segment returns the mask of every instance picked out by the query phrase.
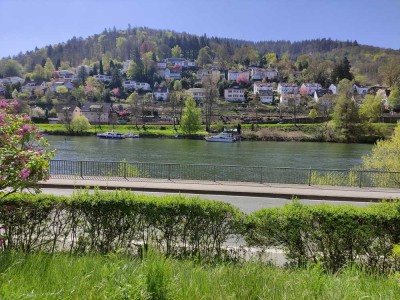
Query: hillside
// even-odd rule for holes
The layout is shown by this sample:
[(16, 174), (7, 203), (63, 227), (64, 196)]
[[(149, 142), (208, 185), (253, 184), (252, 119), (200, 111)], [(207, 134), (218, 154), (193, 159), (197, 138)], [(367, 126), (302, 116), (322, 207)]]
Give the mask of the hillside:
[[(329, 39), (308, 40), (299, 42), (281, 41), (267, 41), (253, 42), (224, 38), (202, 36), (165, 30), (157, 30), (146, 28), (129, 28), (120, 32), (115, 29), (106, 29), (100, 34), (96, 34), (85, 39), (74, 37), (64, 43), (49, 46), (20, 54), (12, 58), (21, 64), (20, 74), (7, 74), (0, 67), (0, 77), (15, 75), (24, 75), (33, 71), (38, 64), (44, 65), (47, 58), (51, 59), (57, 70), (62, 66), (76, 67), (82, 64), (92, 65), (102, 59), (107, 63), (111, 60), (116, 63), (131, 59), (137, 60), (142, 59), (144, 54), (151, 52), (151, 58), (155, 61), (174, 56), (173, 49), (177, 46), (181, 48), (180, 56), (187, 59), (196, 60), (202, 48), (208, 46), (208, 55), (224, 69), (252, 64), (279, 68), (283, 75), (292, 71), (302, 71), (311, 67), (318, 67), (317, 62), (328, 62), (326, 67), (331, 68), (332, 64), (346, 56), (350, 62), (355, 78), (362, 84), (383, 84), (383, 80), (379, 73), (379, 68), (389, 62), (400, 57), (400, 52), (396, 50), (360, 45), (355, 41), (336, 41)], [(277, 61), (268, 61), (267, 53), (275, 53)]]

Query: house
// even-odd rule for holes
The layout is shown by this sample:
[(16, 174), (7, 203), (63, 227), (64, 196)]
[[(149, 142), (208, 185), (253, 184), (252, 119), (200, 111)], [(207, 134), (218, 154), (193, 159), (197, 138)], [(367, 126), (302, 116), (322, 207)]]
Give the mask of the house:
[(27, 81), (21, 86), (20, 91), (24, 93), (27, 92), (31, 92), (35, 90), (36, 89), (45, 90), (47, 87), (47, 83), (44, 81), (38, 81), (31, 80)]
[(272, 90), (260, 90), (258, 93), (259, 97), (261, 102), (265, 104), (269, 104), (273, 103), (274, 99), (274, 98)]
[(331, 84), (328, 89), (332, 91), (332, 94), (337, 94), (337, 86), (333, 84)]
[(257, 67), (249, 67), (249, 69), (252, 80), (261, 80), (265, 78), (265, 69)]
[(122, 85), (124, 85), (122, 86), (126, 89), (130, 89), (132, 90), (136, 89), (136, 82), (131, 80), (125, 80)]
[(279, 83), (277, 88), (277, 92), (280, 94), (297, 94), (299, 89), (297, 85), (298, 84), (292, 83)]
[(166, 101), (168, 99), (169, 93), (168, 88), (163, 86), (157, 86), (159, 87), (155, 87), (153, 91), (153, 99), (155, 100), (162, 101)]
[(211, 77), (217, 81), (224, 77), (224, 74), (222, 73), (217, 69), (199, 69), (196, 74), (196, 78), (201, 81), (203, 79), (207, 77)]
[(364, 86), (356, 84), (353, 84), (353, 88), (357, 95), (361, 96), (363, 98), (367, 95), (369, 88), (369, 87)]
[(243, 89), (236, 87), (234, 88), (229, 88), (224, 90), (224, 99), (230, 102), (244, 102), (246, 101), (244, 93), (244, 89)]
[(81, 114), (85, 116), (91, 124), (108, 124), (109, 122), (110, 113), (112, 112), (112, 108), (111, 103), (99, 103), (87, 102), (82, 106), (81, 110)]
[(23, 78), (15, 76), (10, 76), (12, 77), (8, 77), (0, 79), (0, 84), (16, 84), (18, 83), (23, 84), (25, 80)]
[(151, 87), (149, 83), (143, 82), (136, 82), (135, 90), (136, 88), (136, 90), (151, 91)]
[(187, 94), (191, 96), (196, 102), (198, 104), (204, 101), (205, 99), (205, 92), (204, 88), (191, 88), (187, 90)]
[(181, 74), (180, 71), (178, 71), (174, 69), (167, 68), (166, 70), (165, 68), (164, 76), (165, 74), (165, 79), (178, 80), (182, 79), (181, 78)]
[(303, 73), (300, 71), (296, 71), (292, 73), (289, 76), (289, 78), (296, 80), (297, 79), (301, 79), (303, 77)]
[(277, 69), (269, 68), (265, 70), (264, 75), (265, 73), (265, 78), (269, 80), (273, 80), (278, 79), (279, 75), (279, 73)]
[(166, 69), (167, 65), (168, 64), (164, 61), (159, 61), (161, 62), (157, 62), (157, 68), (160, 69)]
[(183, 58), (167, 58), (161, 61), (167, 64), (165, 65), (175, 65), (179, 66), (183, 68), (195, 67), (196, 65), (197, 64), (193, 61), (189, 61)]
[(76, 116), (78, 116), (82, 115), (82, 113), (81, 109), (77, 106), (73, 107), (74, 106), (62, 106), (64, 107), (59, 107), (57, 110), (57, 117), (58, 121), (60, 124), (64, 124), (68, 123), (73, 120)]
[(104, 75), (100, 74), (95, 75), (93, 76), (97, 81), (105, 83), (105, 82), (109, 82), (107, 83), (111, 82), (111, 76)]
[(73, 89), (73, 86), (71, 82), (69, 81), (55, 81), (57, 82), (53, 82), (50, 87), (52, 91), (52, 92), (56, 92), (57, 87), (61, 86), (65, 86), (68, 90), (69, 91)]
[(273, 91), (273, 85), (271, 83), (255, 82), (253, 86), (253, 94), (259, 93), (262, 90), (266, 91), (267, 90)]
[[(317, 83), (303, 83), (300, 88), (300, 91), (304, 91), (307, 95), (314, 95), (315, 91), (321, 89), (323, 89), (322, 88), (321, 84)], [(305, 94), (302, 95), (305, 96)]]
[(293, 103), (296, 105), (300, 105), (300, 99), (301, 99), (299, 94), (286, 93), (282, 93), (280, 97), (280, 103), (287, 106), (289, 105), (293, 105)]
[(313, 97), (315, 101), (316, 102), (318, 103), (320, 98), (323, 96), (328, 94), (329, 95), (333, 94), (331, 90), (329, 89), (319, 89), (314, 92), (314, 96)]
[(245, 71), (229, 70), (228, 73), (228, 80), (231, 81), (235, 81), (239, 78), (241, 78), (243, 80), (249, 81), (250, 76), (250, 72), (249, 71)]

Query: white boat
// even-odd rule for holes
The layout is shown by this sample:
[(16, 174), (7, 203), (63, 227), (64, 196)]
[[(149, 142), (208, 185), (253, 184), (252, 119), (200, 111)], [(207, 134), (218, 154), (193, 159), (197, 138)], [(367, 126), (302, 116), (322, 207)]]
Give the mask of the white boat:
[(240, 139), (237, 136), (231, 132), (227, 132), (225, 131), (213, 136), (205, 137), (205, 139), (209, 142), (222, 142), (231, 143), (235, 142)]
[(124, 135), (126, 138), (139, 138), (139, 134), (128, 133)]
[(125, 138), (124, 134), (120, 133), (117, 133), (112, 131), (110, 132), (106, 132), (97, 134), (97, 137), (107, 139), (125, 139)]

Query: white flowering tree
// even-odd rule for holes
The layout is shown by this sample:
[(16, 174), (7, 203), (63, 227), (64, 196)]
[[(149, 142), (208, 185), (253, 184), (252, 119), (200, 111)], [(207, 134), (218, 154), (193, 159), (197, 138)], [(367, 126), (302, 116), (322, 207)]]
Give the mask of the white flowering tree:
[(30, 117), (24, 114), (17, 114), (16, 109), (18, 102), (14, 100), (10, 103), (4, 100), (0, 100), (0, 190), (4, 191), (0, 194), (0, 199), (12, 193), (26, 189), (33, 189), (38, 192), (37, 183), (39, 181), (48, 179), (49, 173), (49, 162), (55, 152), (44, 149), (48, 144), (31, 121)]

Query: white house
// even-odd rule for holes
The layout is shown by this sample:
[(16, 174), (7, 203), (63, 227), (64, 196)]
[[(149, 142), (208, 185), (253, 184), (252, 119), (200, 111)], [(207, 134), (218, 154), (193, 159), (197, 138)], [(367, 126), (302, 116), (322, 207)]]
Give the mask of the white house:
[(367, 95), (369, 87), (364, 86), (355, 84), (353, 84), (353, 88), (354, 90), (359, 96), (364, 97)]
[(166, 79), (176, 80), (180, 80), (181, 78), (181, 73), (178, 71), (174, 71), (168, 68), (166, 68), (164, 74)]
[(56, 92), (57, 87), (61, 86), (65, 86), (68, 90), (69, 91), (73, 89), (73, 86), (71, 82), (69, 81), (57, 81), (52, 83), (51, 88), (52, 92)]
[(197, 103), (203, 102), (205, 99), (205, 92), (204, 88), (191, 88), (187, 90), (188, 95), (190, 95), (196, 102)]
[(300, 105), (300, 95), (298, 94), (283, 93), (280, 97), (280, 103), (287, 106), (290, 104), (291, 106), (294, 102), (295, 105)]
[(337, 86), (333, 84), (331, 84), (328, 89), (332, 91), (332, 94), (337, 94)]
[(155, 87), (153, 91), (153, 99), (160, 101), (166, 101), (168, 99), (169, 93), (168, 88), (167, 88), (163, 86), (158, 86), (160, 87)]
[(279, 73), (277, 69), (269, 68), (265, 70), (265, 78), (271, 80), (278, 79), (279, 75)]
[(245, 80), (249, 81), (250, 75), (249, 71), (245, 71), (229, 70), (228, 73), (228, 80), (231, 81), (236, 81), (239, 77)]
[(35, 81), (31, 80), (26, 82), (25, 83), (22, 87), (21, 85), (21, 92), (32, 92), (32, 91), (37, 89), (44, 90), (47, 88), (47, 83), (44, 81)]
[(260, 101), (265, 104), (269, 104), (273, 103), (274, 99), (274, 98), (272, 90), (261, 90), (258, 92), (259, 98), (260, 96)]
[(300, 88), (300, 90), (308, 91), (307, 92), (307, 94), (310, 95), (314, 95), (315, 91), (318, 90), (322, 89), (322, 88), (321, 84), (317, 83), (303, 83)]
[(98, 74), (93, 76), (97, 81), (104, 82), (111, 82), (111, 76), (104, 75)]
[(151, 87), (149, 83), (143, 82), (136, 82), (135, 88), (136, 90), (151, 91)]
[(273, 85), (271, 83), (255, 82), (253, 86), (253, 94), (259, 93), (259, 92), (263, 90), (264, 91), (270, 90), (272, 93), (273, 89)]
[(314, 92), (314, 96), (313, 97), (315, 101), (316, 102), (318, 103), (321, 97), (328, 94), (328, 95), (333, 93), (332, 92), (330, 89), (319, 89)]
[(298, 84), (292, 83), (279, 83), (277, 88), (277, 92), (280, 94), (297, 94), (299, 89), (297, 85)]
[(72, 120), (74, 117), (82, 115), (82, 113), (81, 109), (77, 106), (73, 107), (74, 106), (65, 106), (63, 107), (62, 107), (58, 110), (57, 115), (58, 122), (62, 124), (72, 121)]
[(136, 89), (136, 82), (132, 80), (125, 80), (122, 85), (124, 85), (122, 86), (126, 89)]
[(245, 100), (244, 89), (236, 88), (229, 88), (224, 90), (224, 99), (230, 102), (245, 102)]

